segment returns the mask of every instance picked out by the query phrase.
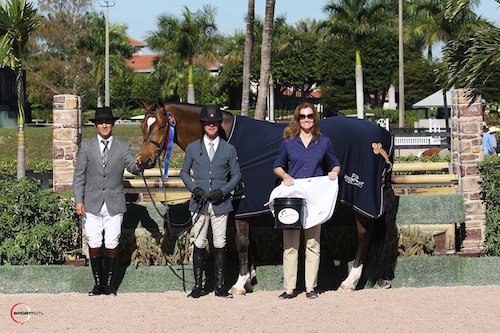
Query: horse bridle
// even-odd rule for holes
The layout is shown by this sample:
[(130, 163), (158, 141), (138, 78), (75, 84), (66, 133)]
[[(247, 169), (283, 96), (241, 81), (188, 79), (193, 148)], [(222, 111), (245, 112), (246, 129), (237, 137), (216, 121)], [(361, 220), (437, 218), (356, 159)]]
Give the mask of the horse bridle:
[[(150, 137), (150, 133), (149, 128), (143, 141), (144, 143), (148, 142), (153, 144), (158, 148), (157, 152), (156, 150), (157, 158), (161, 151), (165, 149), (166, 140), (168, 133), (168, 129), (166, 130), (163, 138), (161, 142), (157, 142), (151, 139)], [(147, 111), (145, 116), (145, 120), (147, 119), (148, 115), (154, 115), (158, 114), (165, 115), (167, 118), (167, 122), (159, 127), (161, 128), (159, 129), (163, 128), (168, 125), (175, 127), (176, 123), (175, 119), (172, 114), (173, 113), (167, 112), (163, 111), (165, 110), (159, 111), (154, 110), (156, 111)]]
[[(193, 224), (197, 221), (193, 221), (190, 217), (185, 223), (172, 223), (169, 218), (168, 211), (168, 207), (166, 195), (166, 188), (164, 187), (164, 200), (166, 209), (166, 213), (162, 214), (158, 207), (156, 202), (147, 184), (146, 178), (143, 173), (142, 177), (146, 188), (147, 189), (154, 207), (157, 212), (163, 219), (166, 224), (169, 234), (172, 230), (171, 226), (178, 227), (184, 227), (189, 224)], [(147, 136), (143, 140), (143, 142), (149, 142), (153, 144), (158, 148), (156, 152), (156, 156), (159, 160), (158, 163), (160, 174), (162, 174), (161, 165), (161, 152), (165, 149), (166, 141), (168, 134), (169, 130), (167, 129), (163, 138), (160, 143), (155, 141), (150, 138), (150, 130), (147, 131)], [(161, 114), (166, 116), (168, 121), (164, 125), (160, 126), (160, 129), (168, 125), (175, 127), (176, 123), (174, 116), (171, 112), (167, 112), (163, 110), (159, 111), (156, 110), (152, 111), (147, 111), (145, 117), (145, 121), (148, 115), (152, 115)], [(201, 214), (206, 208), (207, 202), (197, 202), (197, 208), (195, 212), (197, 217), (196, 220), (200, 218)]]

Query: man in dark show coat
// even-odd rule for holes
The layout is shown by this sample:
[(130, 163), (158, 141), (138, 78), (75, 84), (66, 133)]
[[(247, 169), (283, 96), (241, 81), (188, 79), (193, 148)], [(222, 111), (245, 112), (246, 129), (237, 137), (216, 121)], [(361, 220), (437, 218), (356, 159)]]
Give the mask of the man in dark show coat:
[[(82, 142), (78, 154), (73, 183), (73, 189), (76, 213), (85, 219), (85, 231), (88, 238), (90, 257), (90, 261), (95, 282), (94, 288), (89, 292), (90, 297), (101, 294), (116, 295), (116, 290), (113, 284), (113, 278), (117, 264), (117, 248), (120, 236), (123, 215), (126, 211), (126, 203), (123, 185), (123, 174), (125, 166), (130, 173), (140, 174), (143, 170), (134, 157), (129, 143), (112, 135), (113, 125), (117, 118), (113, 117), (111, 107), (105, 107), (96, 109), (95, 118), (90, 120), (95, 124), (98, 134), (93, 137)], [(104, 259), (102, 248), (104, 237)]]
[[(208, 225), (210, 224), (212, 228), (214, 251), (215, 281), (215, 295), (219, 297), (231, 298), (232, 296), (224, 287), (226, 230), (228, 215), (233, 209), (230, 193), (238, 184), (242, 180), (235, 147), (219, 137), (223, 116), (219, 107), (215, 105), (208, 105), (203, 107), (200, 114), (200, 120), (202, 128), (202, 138), (192, 143), (187, 147), (181, 171), (181, 177), (185, 185), (192, 193), (190, 204), (190, 210), (193, 214), (194, 227), (192, 231), (195, 237), (193, 255), (193, 264), (195, 280), (195, 285), (188, 297), (199, 298), (203, 293), (202, 279), (204, 250), (207, 244)], [(193, 171), (193, 179), (189, 172)]]

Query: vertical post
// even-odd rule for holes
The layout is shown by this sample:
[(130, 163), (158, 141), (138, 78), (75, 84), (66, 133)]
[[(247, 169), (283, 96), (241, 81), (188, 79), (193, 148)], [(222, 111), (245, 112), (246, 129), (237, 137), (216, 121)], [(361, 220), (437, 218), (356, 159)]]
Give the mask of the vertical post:
[(268, 121), (271, 122), (275, 122), (274, 103), (274, 84), (271, 72), (269, 75), (268, 94)]
[(481, 198), (481, 191), (480, 184), (481, 178), (478, 165), (478, 162), (484, 159), (484, 155), (482, 147), (482, 111), (481, 96), (472, 102), (466, 94), (466, 91), (462, 89), (454, 89), (452, 99), (452, 129), (451, 133), (452, 137), (451, 141), (452, 155), (452, 171), (458, 175), (459, 191), (464, 197), (466, 217), (465, 226), (465, 238), (462, 243), (462, 253), (470, 253), (474, 254), (482, 252), (484, 247), (486, 218), (486, 207)]
[(80, 97), (75, 95), (56, 95), (53, 99), (53, 188), (54, 192), (59, 193), (72, 190), (73, 175), (76, 164), (76, 160), (78, 149), (78, 145), (81, 138), (81, 104)]
[(393, 110), (396, 109), (395, 91), (395, 88), (393, 84), (391, 84), (388, 91), (388, 108), (389, 110)]
[(399, 0), (398, 20), (399, 32), (399, 101), (398, 105), (399, 109), (399, 128), (405, 128), (405, 118), (404, 95), (404, 56), (403, 33), (403, 0)]
[(106, 8), (105, 15), (105, 106), (110, 106), (109, 85), (109, 7), (113, 7), (115, 5), (115, 1), (107, 0), (99, 0), (100, 6)]
[(357, 114), (357, 118), (364, 119), (364, 100), (363, 77), (363, 73), (362, 68), (360, 51), (357, 48), (355, 55), (355, 74), (356, 96), (356, 102)]
[(106, 6), (105, 23), (105, 106), (109, 107), (110, 105), (109, 84), (109, 6)]
[(447, 148), (450, 149), (451, 144), (450, 122), (449, 124), (450, 116), (450, 110), (448, 107), (448, 103), (447, 96), (448, 92), (447, 91), (443, 91), (443, 102), (445, 114), (445, 124), (446, 132), (449, 133), (450, 133), (450, 137), (449, 135), (446, 140), (447, 142)]

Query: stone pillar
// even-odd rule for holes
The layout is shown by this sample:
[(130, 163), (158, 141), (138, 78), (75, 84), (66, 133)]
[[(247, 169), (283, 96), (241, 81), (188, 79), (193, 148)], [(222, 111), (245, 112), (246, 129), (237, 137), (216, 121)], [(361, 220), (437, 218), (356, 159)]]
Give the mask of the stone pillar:
[(73, 175), (76, 164), (76, 160), (78, 149), (78, 145), (81, 138), (81, 102), (79, 96), (66, 94), (67, 95), (55, 95), (53, 99), (53, 188), (54, 192), (58, 193), (72, 190)]
[(466, 217), (465, 226), (465, 236), (463, 240), (461, 252), (469, 254), (479, 253), (483, 251), (484, 247), (486, 216), (486, 209), (485, 205), (481, 199), (480, 190), (480, 183), (481, 179), (478, 164), (484, 157), (482, 146), (482, 124), (483, 120), (482, 111), (481, 96), (471, 103), (471, 99), (466, 96), (466, 90), (460, 89), (453, 90), (451, 107), (452, 113), (451, 144), (452, 152), (452, 172), (458, 176), (458, 182), (459, 192), (464, 195)]

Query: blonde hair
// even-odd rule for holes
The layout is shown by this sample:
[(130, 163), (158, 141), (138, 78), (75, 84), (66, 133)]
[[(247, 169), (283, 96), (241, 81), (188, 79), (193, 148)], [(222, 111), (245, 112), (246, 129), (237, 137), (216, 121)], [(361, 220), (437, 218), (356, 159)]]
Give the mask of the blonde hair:
[(313, 110), (314, 123), (313, 127), (311, 131), (314, 139), (319, 139), (321, 133), (318, 124), (318, 113), (315, 105), (309, 102), (303, 102), (296, 107), (294, 111), (293, 116), (290, 122), (289, 126), (286, 127), (283, 134), (283, 138), (288, 138), (293, 139), (299, 135), (300, 131), (300, 126), (299, 119), (300, 111), (303, 109), (309, 108)]

